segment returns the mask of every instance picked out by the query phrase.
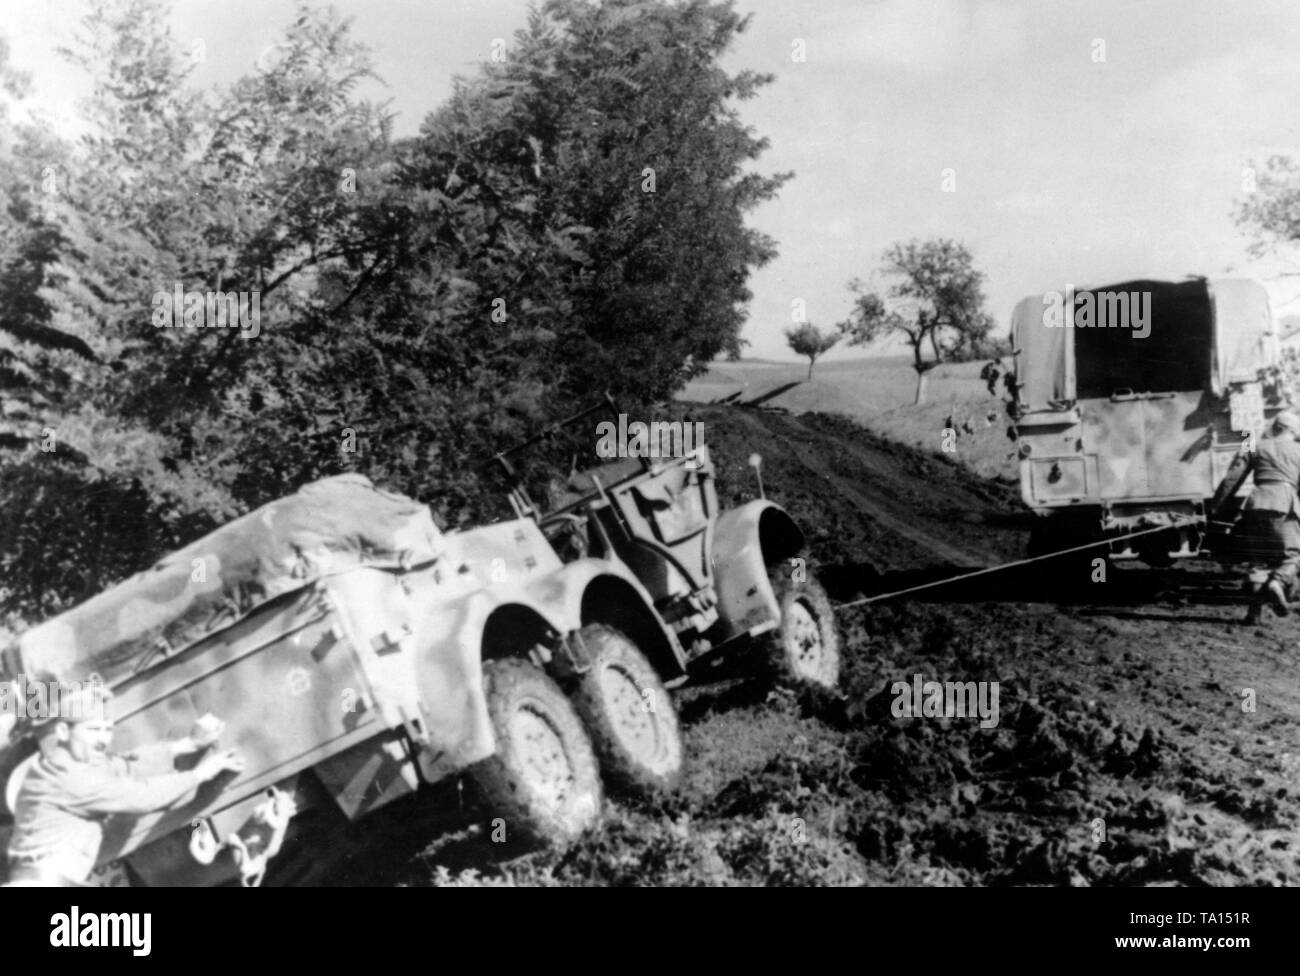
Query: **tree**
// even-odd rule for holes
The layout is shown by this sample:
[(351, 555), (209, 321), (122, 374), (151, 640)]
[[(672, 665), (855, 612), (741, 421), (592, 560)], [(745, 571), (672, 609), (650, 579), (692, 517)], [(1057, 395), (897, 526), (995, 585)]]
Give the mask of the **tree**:
[[(1262, 166), (1246, 171), (1254, 183), (1253, 192), (1240, 204), (1236, 217), (1237, 224), (1253, 237), (1248, 249), (1253, 256), (1259, 257), (1271, 252), (1294, 258), (1296, 245), (1300, 243), (1300, 165), (1294, 157), (1273, 154)], [(1300, 276), (1300, 272), (1289, 272), (1288, 276)]]
[[(89, 132), (73, 147), (37, 133), (15, 143), (13, 166), (0, 159), (0, 195), (12, 222), (0, 221), (0, 366), (0, 394), (20, 385), (30, 404), (25, 431), (11, 431), (0, 446), (20, 449), (0, 460), (0, 505), (15, 516), (0, 524), (0, 576), (6, 583), (5, 603), (26, 612), (53, 610), (87, 596), (284, 487), (245, 465), (267, 374), (293, 371), (293, 329), (319, 327), (332, 308), (321, 303), (314, 283), (323, 269), (352, 260), (374, 246), (352, 223), (381, 180), (378, 161), (387, 151), (387, 120), (349, 94), (369, 65), (337, 15), (301, 8), (278, 48), (281, 55), (229, 89), (202, 96), (186, 87), (191, 64), (169, 35), (166, 6), (156, 0), (93, 0), (69, 58), (90, 72), (95, 88), (81, 111)], [(159, 329), (151, 319), (151, 298), (178, 284), (189, 290), (258, 293), (264, 337), (251, 342), (209, 329)], [(350, 170), (356, 192), (340, 192), (341, 177)], [(0, 157), (8, 152), (3, 116), (0, 111)]]
[(797, 355), (809, 357), (810, 362), (807, 380), (811, 380), (816, 359), (838, 343), (841, 336), (833, 332), (823, 332), (813, 324), (805, 322), (797, 327), (790, 327), (784, 333), (790, 347)]
[(917, 379), (915, 403), (923, 403), (926, 374), (940, 363), (971, 354), (985, 339), (993, 325), (993, 318), (984, 310), (983, 273), (974, 269), (972, 256), (963, 244), (945, 238), (894, 244), (885, 252), (881, 273), (892, 281), (883, 297), (858, 278), (849, 283), (856, 300), (849, 318), (838, 326), (851, 345), (864, 345), (897, 333), (903, 335), (911, 348)]
[(551, 0), (534, 11), (501, 58), (458, 84), (450, 101), (425, 120), (419, 138), (395, 146), (392, 175), (381, 196), (357, 213), (362, 230), (384, 240), (368, 260), (368, 281), (350, 267), (332, 268), (320, 287), (360, 294), (333, 328), (303, 331), (291, 397), (279, 395), (274, 425), (263, 414), (261, 436), (249, 442), (261, 470), (281, 472), (287, 486), (308, 472), (286, 467), (308, 456), (289, 440), (297, 431), (319, 429), (317, 417), (363, 424), (371, 447), (365, 471), (433, 504), (450, 522), (481, 515), (497, 494), (485, 492), (474, 463), (501, 445), (607, 389), (632, 410), (667, 397), (718, 355), (739, 350), (749, 272), (775, 254), (771, 240), (744, 225), (747, 211), (774, 194), (786, 177), (755, 174), (750, 164), (767, 145), (739, 120), (734, 102), (754, 96), (767, 76), (724, 73), (717, 61), (747, 23), (726, 3)]
[(750, 165), (768, 145), (741, 121), (735, 103), (753, 98), (772, 76), (722, 70), (720, 59), (749, 22), (725, 1), (551, 0), (534, 11), (501, 63), (487, 64), (479, 77), (461, 84), (450, 104), (429, 119), (405, 173), (413, 197), (431, 196), (433, 212), (419, 213), (421, 223), (436, 229), (431, 245), (449, 274), (465, 280), (477, 292), (476, 323), (484, 302), (502, 301), (510, 319), (486, 338), (506, 356), (522, 357), (554, 393), (547, 407), (565, 409), (556, 399), (589, 397), (591, 390), (606, 389), (632, 403), (664, 399), (719, 355), (738, 352), (751, 271), (775, 256), (773, 241), (744, 224), (747, 212), (774, 196), (788, 175), (763, 176)]
[(963, 347), (954, 361), (1000, 360), (1012, 356), (1014, 348), (1010, 335), (994, 336), (987, 334), (973, 340), (967, 347)]
[[(0, 386), (23, 390), (26, 428), (11, 438), (19, 454), (0, 458), (0, 506), (15, 516), (0, 525), (0, 606), (46, 613), (86, 596), (234, 515), (328, 474), (352, 470), (425, 501), (452, 523), (480, 514), (499, 494), (485, 486), (478, 464), (502, 444), (608, 387), (634, 410), (666, 397), (718, 355), (738, 353), (750, 272), (774, 256), (774, 242), (745, 224), (748, 212), (775, 194), (787, 175), (764, 176), (751, 165), (767, 144), (740, 120), (736, 104), (756, 94), (770, 76), (723, 70), (719, 61), (748, 21), (719, 0), (549, 0), (534, 10), (502, 60), (486, 64), (425, 121), (418, 138), (394, 143), (385, 112), (354, 97), (371, 61), (338, 14), (300, 5), (271, 57), (230, 86), (199, 94), (187, 82), (193, 63), (169, 35), (166, 0), (91, 0), (70, 57), (94, 79), (83, 140), (65, 148), (48, 136), (11, 139), (2, 98), (21, 89), (0, 55), (0, 293)], [(187, 292), (260, 295), (260, 335), (252, 342), (213, 328), (158, 328), (150, 305), (178, 284)], [(45, 426), (69, 449), (46, 457), (33, 444)], [(58, 193), (39, 192), (43, 168), (56, 170)]]
[(58, 231), (48, 218), (48, 194), (67, 171), (69, 148), (41, 126), (11, 124), (7, 101), (25, 98), (29, 79), (8, 66), (8, 43), (0, 36), (0, 419), (0, 450), (26, 449), (47, 425), (69, 370), (95, 358), (82, 335), (59, 330), (52, 322), (51, 305), (41, 290), (49, 283), (49, 272), (57, 256)]

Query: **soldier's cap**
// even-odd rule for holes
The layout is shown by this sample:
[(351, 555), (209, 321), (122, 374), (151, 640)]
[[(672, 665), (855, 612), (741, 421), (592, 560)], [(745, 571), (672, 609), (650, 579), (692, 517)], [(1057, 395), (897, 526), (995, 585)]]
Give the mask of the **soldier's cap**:
[(1276, 415), (1273, 421), (1276, 428), (1287, 430), (1294, 434), (1300, 434), (1300, 416), (1293, 411), (1289, 410), (1284, 410)]
[(76, 723), (89, 720), (102, 721), (111, 719), (112, 691), (97, 681), (81, 684), (58, 684), (57, 689), (57, 701), (52, 703), (44, 716), (28, 716), (32, 732), (44, 732), (56, 722)]

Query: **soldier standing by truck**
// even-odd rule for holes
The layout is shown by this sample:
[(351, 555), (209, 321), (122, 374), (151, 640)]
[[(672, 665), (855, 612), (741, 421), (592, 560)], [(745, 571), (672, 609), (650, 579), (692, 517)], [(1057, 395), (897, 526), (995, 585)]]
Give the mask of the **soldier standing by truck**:
[(1300, 567), (1300, 502), (1297, 498), (1300, 481), (1300, 416), (1291, 411), (1284, 411), (1275, 416), (1272, 436), (1262, 439), (1249, 461), (1249, 471), (1254, 475), (1254, 488), (1244, 510), (1245, 528), (1252, 538), (1259, 540), (1272, 565), (1269, 577), (1252, 602), (1245, 619), (1249, 625), (1259, 622), (1264, 604), (1270, 604), (1279, 615), (1288, 615), (1290, 590)]
[[(190, 771), (174, 771), (174, 757), (207, 749), (220, 734), (222, 722), (206, 715), (187, 738), (148, 747), (129, 758), (108, 753), (114, 725), (110, 712), (112, 692), (92, 686), (59, 697), (58, 710), (32, 729), (40, 748), (28, 768), (16, 771), (22, 778), (14, 803), (14, 830), (8, 849), (9, 885), (61, 887), (83, 885), (95, 865), (108, 816), (116, 814), (144, 814), (170, 807), (190, 797), (199, 785), (227, 771), (241, 772), (244, 760), (234, 752), (208, 753)], [(142, 777), (150, 766), (169, 771)]]
[(979, 375), (981, 380), (985, 380), (990, 396), (997, 396), (997, 385), (999, 377), (1003, 375), (1003, 367), (1000, 359), (994, 359), (987, 363), (982, 369)]

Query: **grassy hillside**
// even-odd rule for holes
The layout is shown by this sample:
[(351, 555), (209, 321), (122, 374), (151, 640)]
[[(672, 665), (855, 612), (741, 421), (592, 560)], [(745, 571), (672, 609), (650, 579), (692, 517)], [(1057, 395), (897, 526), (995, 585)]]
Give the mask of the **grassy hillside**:
[(1002, 398), (990, 395), (979, 375), (983, 362), (944, 365), (929, 373), (926, 403), (914, 407), (915, 374), (905, 357), (889, 357), (817, 364), (812, 381), (807, 381), (807, 364), (779, 364), (752, 362), (719, 363), (687, 386), (680, 399), (693, 402), (761, 403), (796, 413), (815, 412), (841, 414), (882, 435), (923, 450), (942, 452), (942, 433), (951, 418), (957, 434), (950, 456), (983, 476), (1015, 480), (1016, 474), (1012, 443), (1005, 437), (1008, 423)]

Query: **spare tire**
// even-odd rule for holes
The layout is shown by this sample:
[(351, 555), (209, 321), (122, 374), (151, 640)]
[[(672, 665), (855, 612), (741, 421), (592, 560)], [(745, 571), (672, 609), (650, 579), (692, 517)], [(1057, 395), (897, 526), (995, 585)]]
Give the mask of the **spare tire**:
[(642, 652), (623, 632), (600, 622), (585, 626), (579, 633), (589, 655), (589, 669), (580, 676), (573, 700), (589, 731), (609, 787), (632, 797), (650, 799), (670, 794), (680, 786), (684, 761), (684, 747), (675, 707), (660, 678)]
[(494, 755), (470, 767), (469, 773), (480, 793), (480, 803), (494, 840), (500, 839), (552, 846), (566, 846), (598, 821), (603, 799), (600, 774), (590, 740), (574, 707), (551, 678), (529, 661), (514, 658), (486, 661), (483, 667), (487, 708), (497, 742)]
[(800, 686), (809, 686), (825, 690), (835, 690), (838, 685), (841, 664), (839, 636), (832, 605), (826, 592), (810, 573), (804, 571), (801, 581), (796, 581), (788, 566), (778, 565), (770, 570), (770, 580), (777, 599), (780, 615), (778, 626), (768, 637), (768, 666), (778, 679)]

